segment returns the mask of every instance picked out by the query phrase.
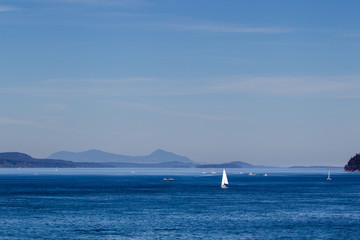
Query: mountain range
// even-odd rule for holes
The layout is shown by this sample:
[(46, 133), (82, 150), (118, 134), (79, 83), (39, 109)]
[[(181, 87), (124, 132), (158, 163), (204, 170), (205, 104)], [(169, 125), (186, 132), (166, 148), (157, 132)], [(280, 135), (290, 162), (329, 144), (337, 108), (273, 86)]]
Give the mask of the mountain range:
[[(0, 153), (0, 167), (5, 168), (14, 168), (18, 167), (27, 168), (35, 168), (50, 167), (71, 168), (80, 167), (79, 165), (73, 162), (69, 161), (62, 160), (46, 159), (41, 159), (33, 158), (30, 156), (26, 154), (17, 152), (6, 152), (4, 153)], [(83, 164), (82, 168), (83, 167), (97, 167), (97, 163), (93, 163), (89, 164)]]
[(111, 153), (106, 152), (98, 150), (94, 149), (82, 152), (77, 152), (61, 151), (50, 155), (47, 159), (58, 159), (71, 161), (78, 162), (87, 162), (110, 163), (108, 162), (117, 163), (130, 163), (147, 164), (151, 164), (169, 162), (180, 162), (188, 164), (193, 164), (193, 161), (188, 158), (189, 157), (182, 156), (169, 152), (159, 149), (148, 155), (144, 156), (130, 156)]
[[(91, 150), (75, 153), (77, 152), (62, 151), (51, 154), (48, 158), (44, 159), (34, 158), (24, 153), (14, 152), (6, 152), (0, 153), (0, 168), (16, 168), (20, 167), (27, 168), (108, 168), (245, 168), (270, 167), (268, 166), (257, 166), (245, 162), (237, 161), (215, 164), (202, 164), (196, 163), (186, 156), (182, 156), (159, 149), (148, 155), (142, 156), (129, 156), (111, 153), (93, 149)], [(310, 168), (334, 168), (336, 167), (324, 166), (313, 166)], [(293, 166), (292, 168), (303, 168), (306, 166)]]
[(200, 168), (224, 168), (222, 167), (232, 168), (255, 167), (254, 165), (242, 162), (235, 162), (219, 164), (197, 164), (187, 157), (179, 155), (159, 149), (148, 155), (144, 156), (129, 156), (105, 152), (98, 150), (91, 150), (75, 153), (76, 152), (62, 151), (58, 152), (51, 155), (45, 159), (33, 158), (25, 153), (11, 152), (0, 153), (0, 168), (15, 168), (19, 167), (26, 168), (77, 168), (81, 167), (86, 168), (189, 168), (193, 167)]

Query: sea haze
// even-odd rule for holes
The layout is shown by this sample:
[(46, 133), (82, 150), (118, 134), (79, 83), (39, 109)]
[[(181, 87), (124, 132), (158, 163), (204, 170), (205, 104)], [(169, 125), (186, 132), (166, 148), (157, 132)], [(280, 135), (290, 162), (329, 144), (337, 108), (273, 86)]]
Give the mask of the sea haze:
[[(0, 219), (2, 239), (129, 239), (281, 239), (357, 239), (360, 234), (358, 226), (360, 219), (360, 175), (356, 173), (345, 173), (340, 169), (332, 171), (332, 181), (326, 181), (327, 169), (271, 169), (227, 169), (230, 188), (220, 189), (221, 169), (124, 169), (47, 169), (0, 169)], [(174, 177), (174, 181), (162, 181), (163, 177)], [(255, 175), (249, 176), (250, 170)]]

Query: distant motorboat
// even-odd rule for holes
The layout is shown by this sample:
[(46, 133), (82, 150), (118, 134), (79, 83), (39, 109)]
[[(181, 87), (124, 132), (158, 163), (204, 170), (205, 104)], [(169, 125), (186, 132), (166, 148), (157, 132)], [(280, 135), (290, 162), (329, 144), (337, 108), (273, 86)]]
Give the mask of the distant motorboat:
[(163, 178), (162, 181), (174, 181), (174, 178)]
[(221, 188), (227, 188), (228, 184), (228, 181), (225, 169), (223, 169), (223, 173), (222, 177)]
[(266, 174), (265, 172), (264, 176), (268, 176), (267, 172)]
[(255, 175), (257, 175), (250, 172), (248, 175), (252, 176)]
[(328, 169), (328, 174), (327, 181), (331, 181), (332, 180), (330, 176), (330, 169)]

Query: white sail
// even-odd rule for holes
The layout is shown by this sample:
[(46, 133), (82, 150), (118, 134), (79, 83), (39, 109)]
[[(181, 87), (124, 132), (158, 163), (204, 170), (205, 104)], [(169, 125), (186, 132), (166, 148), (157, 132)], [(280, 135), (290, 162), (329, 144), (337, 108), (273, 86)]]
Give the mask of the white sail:
[(225, 169), (223, 169), (223, 172), (221, 186), (222, 188), (226, 188), (228, 184), (228, 181)]
[(328, 176), (327, 180), (330, 181), (331, 180), (330, 173), (330, 169), (328, 169)]

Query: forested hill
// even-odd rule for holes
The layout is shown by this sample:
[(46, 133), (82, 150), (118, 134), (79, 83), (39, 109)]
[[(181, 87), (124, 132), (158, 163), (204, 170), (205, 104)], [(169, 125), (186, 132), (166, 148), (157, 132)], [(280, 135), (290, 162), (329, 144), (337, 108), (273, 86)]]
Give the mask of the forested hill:
[(357, 154), (351, 158), (345, 166), (344, 169), (346, 171), (352, 172), (356, 172), (360, 171), (360, 154)]
[(71, 161), (60, 160), (50, 159), (43, 159), (33, 158), (27, 154), (16, 152), (5, 152), (0, 154), (0, 168), (15, 168), (19, 167), (24, 168), (67, 168), (86, 167), (100, 167), (100, 164), (92, 163), (85, 163), (81, 164), (75, 163)]

